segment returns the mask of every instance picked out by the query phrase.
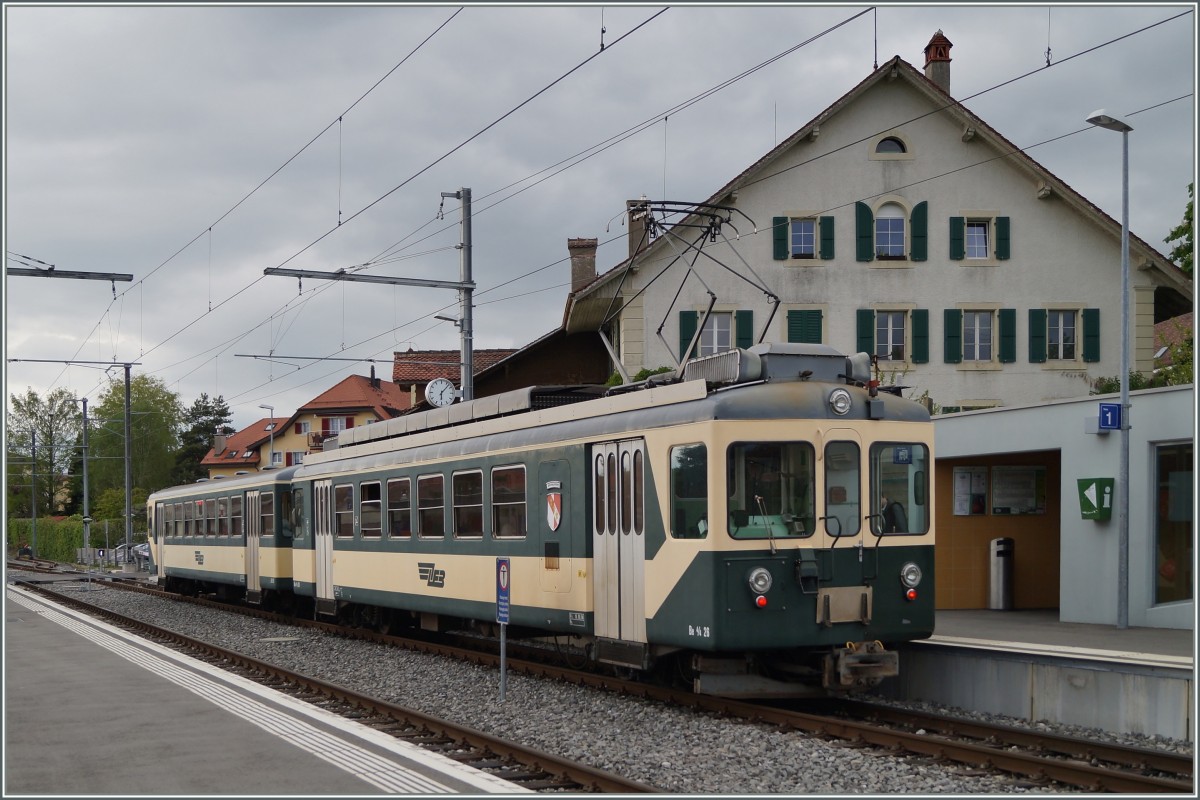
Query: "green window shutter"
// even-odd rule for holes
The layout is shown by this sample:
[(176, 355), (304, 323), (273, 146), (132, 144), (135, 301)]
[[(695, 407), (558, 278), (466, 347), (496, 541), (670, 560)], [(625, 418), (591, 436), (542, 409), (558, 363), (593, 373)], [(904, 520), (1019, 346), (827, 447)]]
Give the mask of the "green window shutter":
[(1045, 309), (1030, 309), (1028, 314), (1029, 324), (1029, 362), (1034, 363), (1044, 363), (1047, 358), (1047, 315)]
[(822, 310), (792, 310), (787, 313), (787, 342), (792, 343), (805, 343), (818, 344), (822, 343)]
[(1006, 216), (1001, 217), (997, 217), (995, 221), (996, 235), (996, 242), (995, 255), (998, 260), (1007, 260), (1010, 256), (1010, 218)]
[(1098, 362), (1100, 358), (1100, 309), (1090, 308), (1082, 311), (1083, 332), (1083, 361), (1088, 362)]
[(744, 349), (751, 347), (755, 344), (754, 339), (754, 333), (753, 312), (749, 310), (735, 311), (735, 346)]
[(689, 345), (696, 332), (698, 321), (698, 312), (694, 311), (679, 311), (679, 339), (680, 343), (679, 352), (679, 357), (682, 362)]
[(790, 231), (790, 217), (776, 216), (772, 221), (774, 252), (773, 256), (774, 260), (785, 260), (789, 258), (789, 244), (788, 240)]
[(949, 258), (952, 260), (963, 260), (965, 257), (965, 217), (960, 217), (956, 216), (949, 219)]
[(820, 240), (820, 248), (819, 257), (823, 260), (832, 260), (834, 257), (834, 240), (835, 218), (831, 216), (823, 216), (819, 218)]
[(875, 354), (875, 317), (873, 309), (857, 309), (856, 314), (856, 351), (871, 354)]
[(944, 363), (962, 363), (962, 311), (958, 309), (944, 309)]
[(856, 218), (856, 260), (860, 262), (869, 262), (873, 260), (874, 224), (873, 213), (868, 205), (860, 201), (855, 204)]
[(929, 363), (929, 326), (927, 309), (914, 309), (911, 313), (912, 341), (912, 363)]
[(1004, 363), (1016, 363), (1016, 309), (1000, 309), (998, 313), (999, 321), (999, 362)]
[(911, 249), (910, 258), (914, 261), (926, 261), (928, 257), (928, 206), (927, 201), (922, 201), (913, 208), (911, 219)]

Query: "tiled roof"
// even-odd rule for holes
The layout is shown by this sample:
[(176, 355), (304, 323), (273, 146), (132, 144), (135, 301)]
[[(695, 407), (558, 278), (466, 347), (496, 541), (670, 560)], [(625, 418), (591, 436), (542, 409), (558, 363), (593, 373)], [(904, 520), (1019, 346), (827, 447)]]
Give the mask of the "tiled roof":
[[(210, 449), (201, 462), (202, 466), (215, 467), (223, 466), (228, 467), (237, 464), (246, 464), (257, 468), (259, 457), (257, 448), (270, 439), (271, 432), (267, 427), (271, 422), (275, 423), (277, 433), (282, 425), (288, 419), (284, 417), (267, 417), (259, 420), (226, 438), (225, 446), (220, 452)], [(250, 457), (244, 456), (247, 452), (251, 453)]]
[(370, 409), (382, 420), (392, 418), (410, 407), (409, 393), (392, 382), (380, 380), (373, 383), (371, 378), (358, 375), (351, 375), (320, 395), (299, 408), (297, 414), (308, 412), (313, 413)]
[[(457, 384), (461, 376), (460, 361), (461, 355), (459, 350), (444, 350), (422, 351), (409, 350), (405, 352), (394, 352), (393, 381), (402, 385), (411, 384), (425, 384), (438, 377), (448, 378)], [(476, 374), (485, 370), (518, 351), (514, 349), (475, 349), (472, 354), (474, 370)]]
[[(1190, 336), (1194, 337), (1194, 313), (1189, 313), (1166, 320), (1156, 324), (1154, 328), (1154, 344), (1156, 351), (1160, 348), (1165, 347), (1171, 348), (1182, 343)], [(1173, 363), (1172, 353), (1170, 349), (1160, 358), (1156, 359), (1156, 366), (1166, 366)]]

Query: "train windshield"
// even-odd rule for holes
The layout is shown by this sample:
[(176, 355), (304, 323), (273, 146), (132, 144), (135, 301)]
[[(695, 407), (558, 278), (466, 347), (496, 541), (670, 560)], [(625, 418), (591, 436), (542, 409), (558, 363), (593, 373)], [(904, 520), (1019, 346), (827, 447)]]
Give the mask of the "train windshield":
[(900, 442), (896, 443), (874, 443), (870, 449), (870, 464), (872, 497), (875, 504), (871, 518), (871, 532), (876, 535), (924, 534), (929, 531), (930, 519), (927, 491), (927, 478), (929, 467), (928, 449), (924, 444)]
[(807, 442), (755, 442), (732, 444), (727, 451), (728, 529), (733, 538), (748, 539), (775, 537), (808, 537), (814, 533), (814, 447)]

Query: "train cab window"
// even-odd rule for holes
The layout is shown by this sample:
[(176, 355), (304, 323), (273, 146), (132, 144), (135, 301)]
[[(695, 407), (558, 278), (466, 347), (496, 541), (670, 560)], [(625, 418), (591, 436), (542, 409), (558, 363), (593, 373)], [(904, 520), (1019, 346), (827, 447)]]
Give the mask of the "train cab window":
[(412, 533), (411, 524), (411, 482), (409, 478), (388, 480), (387, 484), (388, 501), (388, 524), (389, 536), (393, 538), (410, 538)]
[(453, 505), (453, 533), (457, 538), (481, 538), (483, 531), (483, 476), (480, 470), (465, 472), (455, 472), (452, 477)]
[(925, 534), (929, 531), (930, 518), (926, 493), (926, 475), (929, 469), (928, 450), (924, 444), (903, 442), (899, 443), (874, 443), (870, 449), (871, 491), (874, 507), (871, 517), (871, 532), (877, 535), (904, 534)]
[(230, 532), (232, 536), (240, 538), (243, 534), (243, 522), (242, 505), (243, 499), (241, 495), (235, 495), (230, 498)]
[(670, 453), (671, 485), (671, 533), (674, 538), (706, 538), (708, 526), (707, 448), (703, 443), (672, 447)]
[(260, 494), (260, 506), (261, 536), (266, 537), (273, 537), (275, 533), (274, 495), (269, 490)]
[(382, 511), (381, 506), (381, 484), (377, 481), (361, 483), (359, 487), (360, 528), (362, 537), (367, 538), (381, 538)]
[(444, 496), (444, 477), (439, 474), (435, 475), (418, 476), (417, 489), (418, 523), (418, 531), (420, 536), (426, 538), (444, 537), (445, 531)]
[(339, 485), (334, 487), (334, 498), (335, 530), (336, 536), (344, 538), (352, 537), (354, 532), (353, 485)]
[(229, 498), (222, 497), (217, 499), (217, 511), (218, 535), (222, 537), (228, 538), (230, 532), (229, 507)]
[(754, 442), (732, 444), (727, 451), (728, 531), (733, 538), (744, 539), (795, 537), (810, 537), (815, 531), (814, 495), (815, 475), (815, 449), (808, 442)]
[(860, 450), (857, 442), (835, 441), (827, 444), (825, 450), (825, 475), (826, 499), (825, 532), (831, 536), (857, 536), (861, 529), (861, 508), (860, 489), (861, 481)]
[[(495, 536), (500, 538), (525, 537), (527, 529), (526, 474), (524, 466), (512, 466), (492, 469), (492, 518)], [(603, 504), (598, 502), (597, 506), (602, 508)]]

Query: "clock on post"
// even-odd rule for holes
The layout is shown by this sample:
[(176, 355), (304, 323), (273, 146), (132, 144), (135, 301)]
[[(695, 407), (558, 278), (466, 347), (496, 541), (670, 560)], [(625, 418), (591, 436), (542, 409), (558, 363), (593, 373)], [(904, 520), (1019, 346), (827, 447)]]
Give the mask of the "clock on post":
[(457, 397), (458, 393), (453, 383), (449, 379), (438, 377), (426, 384), (424, 391), (425, 399), (432, 405), (439, 407), (444, 407), (453, 403)]

